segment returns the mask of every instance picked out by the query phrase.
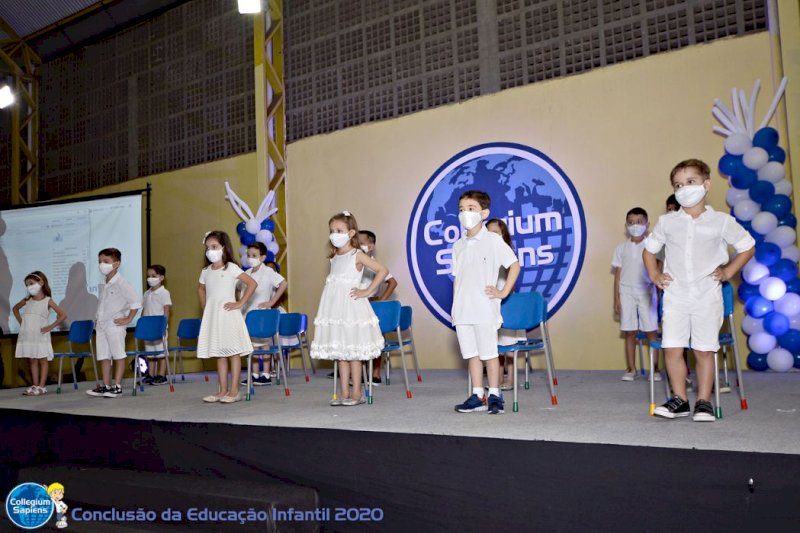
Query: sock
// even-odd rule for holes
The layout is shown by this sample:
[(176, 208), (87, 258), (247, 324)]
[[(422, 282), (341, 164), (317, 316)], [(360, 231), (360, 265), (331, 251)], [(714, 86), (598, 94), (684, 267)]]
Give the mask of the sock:
[(491, 388), (490, 386), (488, 393), (490, 395), (494, 395), (498, 397), (500, 396), (500, 389), (498, 388)]
[(256, 379), (259, 377), (259, 374), (256, 372), (253, 373), (253, 378)]
[(261, 376), (265, 378), (270, 378), (270, 374), (267, 372), (262, 372)]
[(473, 394), (477, 395), (479, 399), (483, 399), (484, 395), (484, 389), (481, 387), (472, 387), (474, 388), (472, 390)]

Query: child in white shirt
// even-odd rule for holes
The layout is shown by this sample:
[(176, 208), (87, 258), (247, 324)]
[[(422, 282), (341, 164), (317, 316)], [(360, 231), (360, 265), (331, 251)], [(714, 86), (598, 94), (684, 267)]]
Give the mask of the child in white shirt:
[[(157, 264), (149, 266), (146, 271), (147, 281), (149, 287), (143, 296), (143, 307), (142, 316), (166, 316), (169, 321), (172, 303), (170, 293), (164, 286), (166, 270), (164, 266)], [(143, 378), (143, 382), (153, 385), (164, 385), (168, 383), (166, 375), (166, 355), (157, 362), (158, 369), (155, 362), (151, 362), (152, 368), (148, 375)], [(145, 351), (161, 351), (165, 349), (161, 341), (145, 342)]]

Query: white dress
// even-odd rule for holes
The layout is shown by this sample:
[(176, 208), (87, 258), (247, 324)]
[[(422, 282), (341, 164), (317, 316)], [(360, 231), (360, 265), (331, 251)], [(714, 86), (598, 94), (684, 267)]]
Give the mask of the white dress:
[(215, 357), (226, 357), (236, 355), (246, 355), (252, 352), (253, 348), (245, 323), (244, 318), (239, 310), (225, 310), (223, 304), (236, 301), (236, 293), (237, 279), (243, 272), (241, 268), (234, 263), (227, 263), (226, 267), (214, 271), (210, 265), (201, 272), (199, 282), (205, 285), (206, 295), (206, 303), (202, 318), (197, 347), (197, 357), (203, 359)]
[(15, 354), (15, 358), (46, 358), (49, 362), (54, 358), (50, 332), (41, 333), (40, 329), (48, 325), (50, 313), (49, 303), (50, 297), (45, 297), (40, 300), (29, 298), (21, 311), (22, 321), (18, 335)]
[(350, 295), (351, 289), (359, 287), (362, 275), (356, 268), (356, 253), (363, 253), (357, 249), (341, 255), (335, 255), (330, 260), (331, 266), (330, 273), (327, 277), (314, 323), (315, 327), (314, 339), (311, 345), (311, 357), (318, 359), (337, 360), (369, 360), (379, 356), (384, 345), (384, 339), (380, 331), (379, 322), (367, 298), (353, 299)]

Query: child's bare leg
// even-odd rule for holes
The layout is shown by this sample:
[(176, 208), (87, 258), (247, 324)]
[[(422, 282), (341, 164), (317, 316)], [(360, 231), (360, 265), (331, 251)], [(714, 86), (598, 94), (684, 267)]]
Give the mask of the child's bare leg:
[(165, 376), (166, 376), (166, 357), (162, 357), (158, 362), (158, 375)]
[(362, 361), (350, 361), (350, 370), (352, 378), (352, 393), (351, 398), (357, 400), (361, 398), (362, 394), (361, 390), (362, 376)]
[(126, 366), (125, 363), (126, 359), (120, 359), (114, 360), (114, 385), (121, 385), (125, 370)]
[(627, 369), (625, 369), (629, 372), (635, 372), (636, 368), (635, 358), (636, 342), (636, 331), (625, 331), (625, 349)]
[(338, 361), (339, 371), (340, 384), (341, 388), (341, 399), (346, 399), (350, 398), (350, 388), (349, 384), (350, 378), (350, 362), (343, 360)]
[(703, 400), (710, 401), (711, 393), (714, 382), (714, 352), (702, 351), (695, 351), (697, 382), (697, 398)]
[[(657, 332), (653, 331), (651, 332), (645, 332), (645, 334), (648, 340), (648, 344), (651, 344), (657, 341)], [(658, 365), (658, 358), (654, 358), (654, 372), (657, 372), (659, 368)]]
[(230, 396), (234, 396), (238, 395), (239, 391), (240, 378), (241, 370), (241, 355), (235, 355), (230, 357), (230, 369), (231, 377)]
[(488, 384), (490, 388), (496, 389), (500, 387), (500, 376), (501, 370), (500, 366), (499, 357), (495, 357), (485, 361), (486, 366), (487, 370), (487, 374)]
[(228, 394), (228, 385), (227, 381), (228, 373), (228, 359), (225, 357), (217, 357), (217, 366), (219, 386), (220, 390), (215, 396), (220, 398)]
[(101, 361), (101, 369), (102, 381), (105, 386), (110, 386), (111, 382), (111, 359), (106, 359)]
[(483, 388), (483, 363), (477, 355), (468, 359), (468, 368), (469, 372), (472, 382), (473, 389), (478, 388)]
[(380, 372), (383, 357), (378, 357), (373, 360), (373, 378), (380, 378), (381, 375)]
[[(258, 358), (253, 360), (251, 370), (253, 375), (259, 375), (260, 369), (259, 371), (260, 365), (261, 364), (266, 364), (263, 360), (263, 356), (259, 356)], [(267, 358), (268, 361), (271, 358)]]
[(48, 369), (49, 367), (47, 358), (43, 358), (38, 360), (38, 368), (39, 378), (36, 383), (39, 387), (43, 388), (45, 387), (48, 375)]
[(30, 369), (32, 380), (31, 382), (33, 386), (39, 386), (39, 380), (40, 382), (39, 373), (39, 365), (38, 360), (34, 358), (29, 358), (30, 365)]
[(683, 348), (665, 348), (665, 354), (667, 371), (674, 394), (685, 400), (687, 399), (686, 390), (686, 382), (687, 368), (683, 358)]

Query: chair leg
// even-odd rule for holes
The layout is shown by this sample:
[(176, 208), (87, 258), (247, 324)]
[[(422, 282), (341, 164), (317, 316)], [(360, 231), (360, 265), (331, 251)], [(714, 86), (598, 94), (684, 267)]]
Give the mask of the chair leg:
[[(745, 394), (741, 368), (740, 357), (738, 347), (738, 342), (735, 334), (733, 336), (733, 353), (734, 361), (737, 377), (737, 387), (739, 391), (740, 399), (740, 406), (742, 410), (747, 410), (748, 408), (747, 400)], [(729, 316), (728, 318), (731, 331), (735, 331), (733, 317)]]
[(302, 346), (301, 344), (299, 349), (300, 355), (301, 364), (303, 371), (305, 379), (305, 381), (307, 384), (310, 380), (308, 373), (304, 356)]
[(530, 379), (529, 377), (531, 369), (531, 365), (530, 361), (529, 352), (525, 351), (525, 378), (524, 387), (526, 390), (530, 389)]
[(412, 340), (410, 345), (413, 357), (414, 367), (417, 377), (417, 382), (422, 382), (422, 378), (419, 370), (419, 366), (418, 361), (413, 334), (409, 327), (409, 338)]
[(718, 420), (722, 418), (722, 410), (720, 404), (720, 383), (719, 379), (718, 356), (718, 352), (715, 352), (712, 357), (713, 357), (714, 368), (715, 384), (715, 416)]
[(251, 397), (254, 393), (254, 387), (252, 381), (252, 351), (247, 356), (247, 366), (246, 370), (247, 376), (247, 387), (245, 399), (246, 401), (250, 401)]
[(173, 372), (174, 367), (170, 364), (169, 357), (169, 352), (165, 350), (165, 355), (164, 355), (166, 363), (167, 376), (167, 380), (169, 384), (169, 388), (171, 393), (175, 393), (175, 386), (174, 388), (175, 380), (175, 375)]
[[(75, 370), (75, 365), (74, 358), (70, 358), (71, 368), (73, 379), (73, 386), (74, 390), (78, 390), (77, 378)], [(60, 384), (59, 387), (60, 389)]]
[(668, 372), (666, 370), (666, 353), (662, 348), (657, 356), (657, 357), (661, 358), (661, 354), (663, 354), (663, 365), (660, 366), (661, 369), (662, 379), (665, 385), (665, 397), (667, 402), (671, 397), (670, 391), (671, 389), (671, 385)]
[(643, 377), (645, 375), (644, 358), (644, 354), (643, 343), (642, 339), (638, 339), (639, 358), (640, 372)]
[(551, 359), (549, 353), (548, 347), (548, 343), (545, 343), (545, 349), (546, 351), (545, 356), (549, 387), (551, 395), (551, 405), (558, 405), (557, 397), (554, 389), (555, 385), (554, 373), (551, 364)]
[(334, 401), (338, 399), (337, 392), (338, 370), (338, 362), (335, 360), (333, 360), (334, 371), (333, 388), (332, 401)]
[(182, 375), (182, 381), (185, 381), (184, 365), (183, 350), (179, 350), (179, 359), (180, 371)]
[(290, 396), (290, 391), (288, 387), (288, 380), (286, 372), (286, 366), (282, 356), (279, 351), (278, 357), (279, 361), (279, 375), (282, 371), (283, 376), (285, 396)]
[(61, 393), (62, 378), (63, 362), (63, 357), (59, 357), (59, 362), (58, 383), (56, 391), (58, 395)]
[(558, 380), (554, 363), (552, 348), (550, 342), (549, 328), (546, 321), (543, 324), (543, 330), (545, 334), (544, 342), (546, 350), (545, 351), (547, 357), (548, 357), (552, 375), (552, 381), (554, 386), (558, 386)]
[(312, 374), (316, 374), (315, 362), (310, 355), (310, 350), (306, 334), (303, 332), (301, 338), (301, 334), (298, 334), (298, 340), (301, 346), (301, 352), (303, 348), (304, 348), (310, 364), (312, 370)]
[(649, 349), (649, 377), (650, 375), (649, 384), (649, 412), (650, 416), (653, 416), (656, 405), (655, 404), (654, 373), (654, 353), (655, 349), (651, 346)]
[(390, 384), (391, 362), (391, 353), (389, 352), (384, 352), (384, 356), (386, 376), (386, 385), (389, 386)]
[(472, 388), (471, 373), (470, 375), (469, 369), (467, 369), (468, 371), (468, 397), (472, 395)]
[(402, 335), (398, 326), (397, 332), (399, 349), (403, 371), (407, 398), (410, 399), (412, 398), (412, 393), (410, 389), (408, 378), (406, 361), (405, 356), (405, 350), (403, 344), (403, 340)]
[(512, 412), (519, 412), (518, 397), (518, 373), (517, 360), (518, 352), (514, 350), (513, 355), (512, 363), (513, 381), (513, 399)]
[(363, 362), (361, 366), (362, 372), (362, 382), (364, 389), (366, 392), (366, 396), (369, 397), (369, 392), (367, 388), (369, 382), (368, 381), (367, 374), (368, 370), (367, 366), (369, 366)]

